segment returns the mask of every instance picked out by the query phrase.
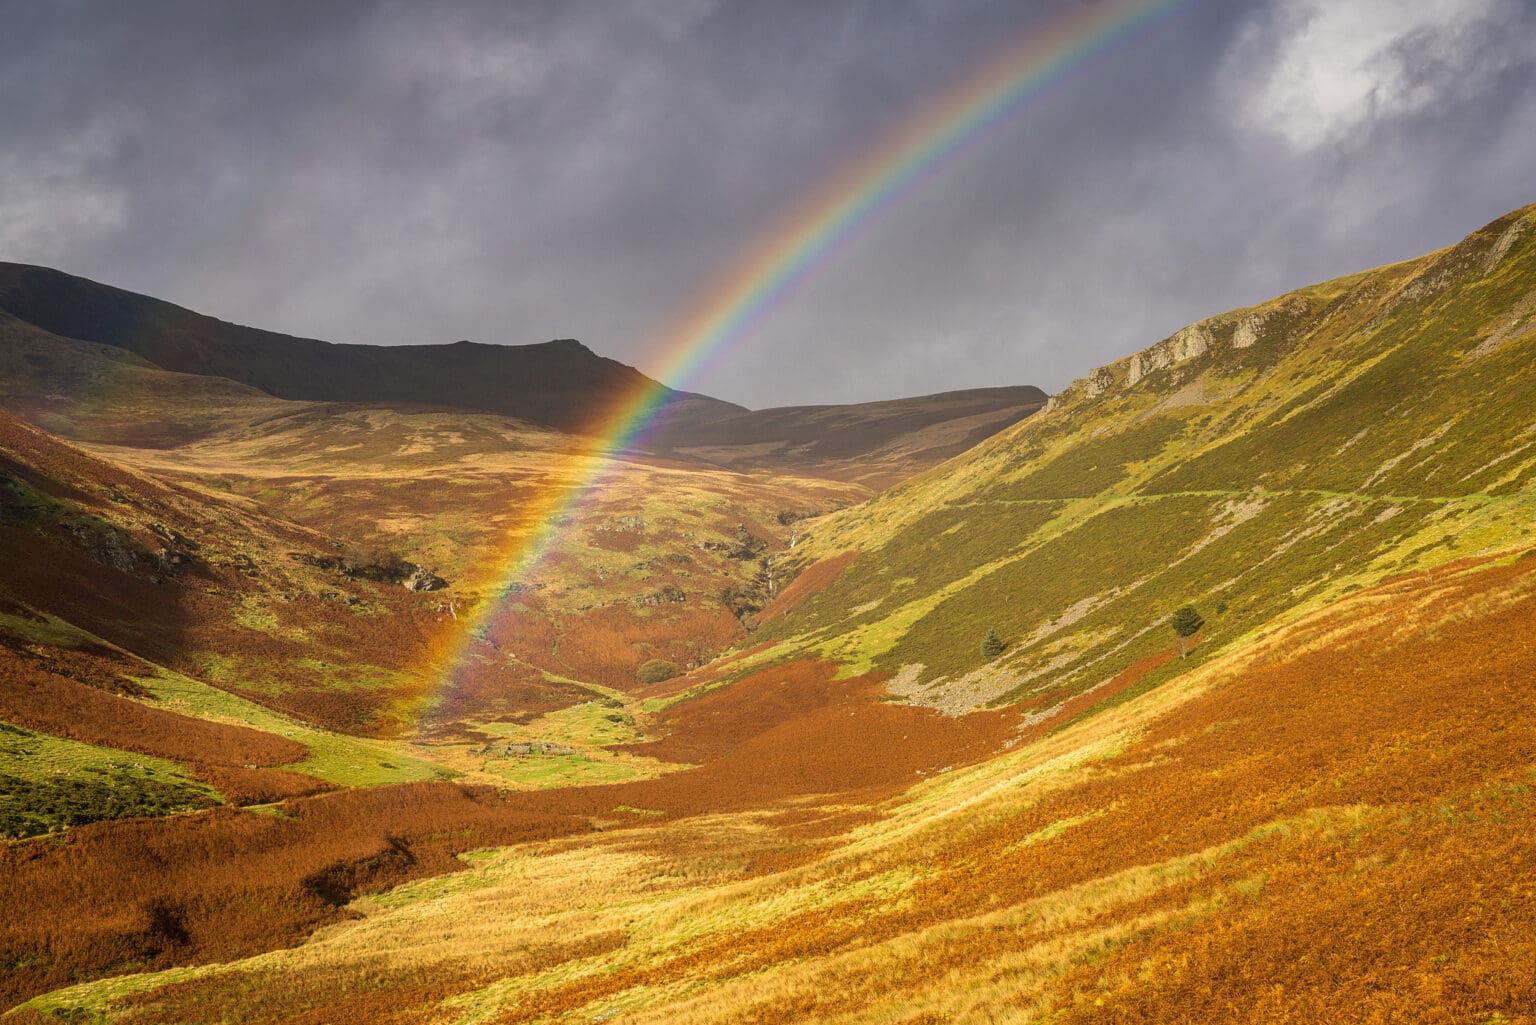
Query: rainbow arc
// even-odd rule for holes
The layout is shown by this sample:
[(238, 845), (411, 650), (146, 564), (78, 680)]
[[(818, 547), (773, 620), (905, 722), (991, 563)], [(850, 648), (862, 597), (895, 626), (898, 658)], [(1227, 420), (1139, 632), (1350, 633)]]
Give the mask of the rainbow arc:
[[(742, 253), (742, 257), (651, 345), (653, 377), (685, 388), (706, 363), (727, 353), (832, 250), (948, 160), (1027, 103), (1048, 93), (1050, 88), (1128, 44), (1190, 4), (1190, 0), (1089, 0), (1038, 26), (913, 114), (901, 127), (826, 181), (800, 206)], [(670, 392), (664, 385), (649, 382), (621, 398), (592, 425), (574, 459), (571, 481), (523, 510), (476, 587), (482, 594), (450, 639), (431, 655), (432, 699), (454, 689), (476, 640), (493, 630), (509, 596), (547, 554), (558, 535), (559, 523), (578, 509), (584, 496), (599, 485), (617, 454), (641, 446), (647, 431), (661, 420)]]

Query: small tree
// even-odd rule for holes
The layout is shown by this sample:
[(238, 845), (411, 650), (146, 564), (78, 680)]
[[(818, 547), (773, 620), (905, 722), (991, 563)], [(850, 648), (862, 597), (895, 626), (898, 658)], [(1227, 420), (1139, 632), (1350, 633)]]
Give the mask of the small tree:
[(1171, 618), (1170, 623), (1179, 639), (1180, 657), (1186, 657), (1189, 646), (1189, 639), (1203, 627), (1204, 621), (1199, 612), (1191, 605), (1186, 605), (1175, 612)]
[(981, 645), (981, 650), (984, 657), (991, 660), (1002, 654), (1005, 649), (1005, 644), (998, 636), (994, 629), (989, 629)]

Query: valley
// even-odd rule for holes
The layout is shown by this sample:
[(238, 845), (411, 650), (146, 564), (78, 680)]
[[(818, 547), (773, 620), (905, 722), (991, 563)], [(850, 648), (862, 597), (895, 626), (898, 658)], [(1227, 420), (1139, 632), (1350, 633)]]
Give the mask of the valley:
[[(7, 1022), (1097, 1022), (1536, 1021), (1536, 862), (1529, 849), (1536, 782), (1536, 303), (1536, 206), (1528, 206), (1435, 253), (1315, 285), (1197, 322), (1050, 395), (1025, 385), (872, 403), (753, 410), (665, 387), (580, 345), (337, 346), (240, 327), (46, 268), (0, 265), (0, 891), (0, 992)], [(603, 419), (641, 395), (655, 420), (614, 448)], [(1189, 637), (1169, 627), (1182, 606), (1198, 610)]]

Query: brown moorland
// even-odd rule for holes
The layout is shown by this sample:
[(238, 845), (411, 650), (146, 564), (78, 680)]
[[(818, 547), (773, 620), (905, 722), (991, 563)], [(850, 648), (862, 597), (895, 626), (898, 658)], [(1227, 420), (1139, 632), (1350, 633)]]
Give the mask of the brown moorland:
[[(800, 664), (762, 673), (739, 691), (743, 708), (732, 715), (739, 736), (752, 738), (700, 768), (643, 782), (512, 795), (489, 788), (436, 784), (344, 791), (283, 803), (274, 814), (220, 810), (162, 820), (98, 823), (63, 836), (0, 850), (0, 884), (12, 898), (12, 914), (0, 935), (0, 956), (27, 967), (6, 979), (12, 1000), (97, 974), (226, 959), (296, 942), (317, 925), (346, 916), (345, 904), (353, 895), (463, 867), (452, 855), (479, 848), (649, 819), (650, 812), (682, 817), (766, 807), (792, 797), (833, 794), (837, 802), (886, 796), (922, 775), (994, 752), (1006, 736), (1011, 720), (997, 712), (950, 720), (930, 710), (883, 704), (877, 679), (834, 680), (831, 665)], [(679, 751), (720, 750), (711, 710), (721, 706), (718, 698), (701, 713), (678, 715), (671, 724)], [(165, 908), (174, 909), (174, 930), (164, 933)], [(638, 820), (626, 807), (647, 810)], [(808, 852), (803, 841), (787, 845)]]
[[(798, 841), (751, 814), (575, 837), (508, 851), (464, 876), (469, 885), (386, 905), (278, 962), (255, 961), (111, 998), (113, 1021), (152, 1022), (224, 1019), (315, 1021), (352, 1010), (393, 1022), (456, 1019), (474, 1002), (481, 1018), (503, 1022), (590, 1020), (618, 1009), (634, 1022), (1024, 1020), (1041, 1015), (1100, 1022), (1531, 1021), (1536, 997), (1536, 863), (1526, 841), (1536, 823), (1532, 770), (1536, 763), (1535, 559), (1445, 567), (1361, 592), (1164, 687), (1054, 734), (895, 796), (860, 798), (869, 811), (837, 824), (847, 832), (813, 841), (814, 857), (752, 859)], [(299, 819), (356, 799), (337, 794), (294, 803)], [(652, 796), (701, 770), (610, 793)], [(237, 813), (213, 812), (175, 821), (222, 822)], [(564, 961), (551, 948), (552, 928), (572, 953)], [(517, 908), (543, 924), (519, 927)], [(58, 855), (24, 844), (44, 864)]]
[(302, 743), (249, 727), (220, 723), (181, 714), (99, 690), (49, 672), (37, 670), (21, 662), (0, 658), (0, 719), (75, 740), (177, 760), (228, 766), (274, 766), (300, 761), (309, 753)]

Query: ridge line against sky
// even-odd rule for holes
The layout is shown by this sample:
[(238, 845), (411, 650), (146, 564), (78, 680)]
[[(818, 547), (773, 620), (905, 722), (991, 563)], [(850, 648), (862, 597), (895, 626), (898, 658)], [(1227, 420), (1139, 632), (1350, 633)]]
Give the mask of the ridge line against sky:
[[(819, 182), (894, 130), (928, 97), (967, 76), (997, 44), (1084, 4), (919, 0), (762, 4), (708, 0), (614, 3), (244, 5), (147, 0), (136, 5), (7, 3), (0, 49), (0, 259), (41, 263), (239, 322), (303, 336), (378, 343), (477, 341), (522, 344), (569, 336), (648, 373), (649, 343), (698, 291)], [(1004, 383), (1057, 388), (1194, 320), (1314, 281), (1429, 251), (1532, 198), (1529, 168), (1536, 165), (1536, 6), (1517, 0), (1255, 0), (1241, 5), (1194, 0), (1172, 26), (1103, 73), (1076, 78), (979, 143), (825, 262), (750, 340), (693, 382), (665, 382), (755, 407), (869, 400)]]

